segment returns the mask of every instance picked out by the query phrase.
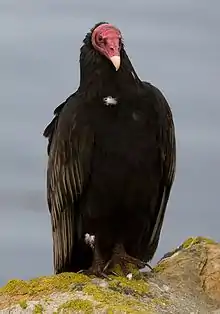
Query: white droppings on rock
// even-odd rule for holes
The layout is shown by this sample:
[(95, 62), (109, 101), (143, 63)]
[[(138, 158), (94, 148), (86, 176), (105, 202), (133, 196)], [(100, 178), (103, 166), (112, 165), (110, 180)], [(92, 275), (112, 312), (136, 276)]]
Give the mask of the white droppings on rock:
[(130, 280), (131, 280), (133, 276), (132, 273), (129, 273), (126, 277)]

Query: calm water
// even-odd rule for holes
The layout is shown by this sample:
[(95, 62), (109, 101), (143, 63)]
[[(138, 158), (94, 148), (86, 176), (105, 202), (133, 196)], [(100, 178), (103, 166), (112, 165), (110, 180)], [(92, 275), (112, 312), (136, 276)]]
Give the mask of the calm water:
[(106, 4), (102, 1), (92, 0), (76, 1), (39, 0), (31, 3), (27, 0), (1, 0), (0, 9), (0, 112), (0, 174), (0, 285), (12, 277), (26, 278), (52, 273), (52, 248), (50, 218), (47, 210), (45, 189), (46, 151), (46, 141), (42, 136), (43, 129), (52, 117), (52, 110), (77, 87), (79, 78), (78, 62), (79, 48), (85, 33), (98, 21), (105, 20), (116, 24), (123, 32), (127, 51), (140, 77), (157, 85), (166, 95), (173, 109), (178, 140), (178, 162), (176, 179), (166, 216), (159, 248), (155, 260), (190, 235), (205, 235), (220, 240), (219, 222), (220, 218), (219, 203), (219, 182), (220, 170), (219, 166), (220, 144), (219, 136), (220, 66), (220, 42), (219, 38), (220, 20), (220, 1), (212, 0), (212, 5), (207, 1), (197, 0), (156, 0), (126, 1), (126, 5), (121, 2), (114, 0)]

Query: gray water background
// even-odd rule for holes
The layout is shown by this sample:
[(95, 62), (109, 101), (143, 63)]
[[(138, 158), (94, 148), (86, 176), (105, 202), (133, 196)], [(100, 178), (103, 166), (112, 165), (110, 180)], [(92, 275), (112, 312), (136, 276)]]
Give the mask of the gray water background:
[(54, 108), (77, 88), (79, 80), (79, 49), (85, 34), (96, 22), (106, 20), (117, 25), (123, 32), (127, 51), (140, 77), (153, 83), (163, 91), (172, 107), (176, 126), (177, 144), (177, 173), (164, 224), (159, 247), (154, 262), (166, 252), (176, 246), (187, 237), (193, 235), (205, 235), (220, 240), (219, 178), (220, 174), (219, 160), (220, 148), (219, 132), (220, 68), (220, 2), (216, 0), (209, 1), (197, 0), (158, 0), (120, 1), (76, 0), (72, 1), (42, 0), (33, 1), (25, 0), (1, 0), (0, 5), (0, 166), (0, 286), (11, 278), (28, 278), (52, 273), (52, 258), (51, 225), (46, 203), (45, 176), (47, 158), (46, 151), (46, 141), (42, 136), (43, 129), (51, 119)]

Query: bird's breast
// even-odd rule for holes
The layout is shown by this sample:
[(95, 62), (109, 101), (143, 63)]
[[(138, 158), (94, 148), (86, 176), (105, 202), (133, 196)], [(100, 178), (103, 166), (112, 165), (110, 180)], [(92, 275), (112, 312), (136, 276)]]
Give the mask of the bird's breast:
[(93, 131), (95, 136), (95, 144), (92, 165), (93, 173), (92, 177), (93, 185), (102, 197), (109, 199), (110, 195), (117, 198), (128, 193), (133, 193), (134, 199), (137, 193), (144, 194), (144, 188), (147, 182), (153, 182), (155, 177), (160, 178), (160, 154), (157, 141), (158, 124), (151, 111), (145, 104), (140, 101), (129, 99), (124, 100), (116, 95), (111, 96), (117, 99), (117, 105), (103, 105), (103, 98), (95, 103), (93, 105), (89, 119)]
[(146, 155), (157, 150), (157, 142), (156, 144), (158, 130), (157, 123), (150, 107), (149, 108), (140, 100), (127, 97), (123, 99), (122, 97), (115, 95), (104, 95), (104, 97), (93, 104), (94, 108), (91, 111), (90, 122), (94, 131), (96, 144), (97, 149), (105, 155), (105, 158), (117, 155), (132, 162), (146, 159)]

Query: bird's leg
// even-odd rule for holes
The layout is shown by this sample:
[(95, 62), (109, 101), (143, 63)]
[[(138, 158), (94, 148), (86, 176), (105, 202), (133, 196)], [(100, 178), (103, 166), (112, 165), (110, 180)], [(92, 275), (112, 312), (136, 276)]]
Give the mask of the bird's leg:
[(118, 266), (120, 266), (121, 269), (124, 275), (126, 275), (129, 273), (130, 273), (129, 265), (127, 264), (131, 264), (134, 265), (137, 269), (145, 267), (145, 263), (140, 260), (129, 255), (126, 252), (123, 245), (121, 244), (117, 244), (114, 249), (113, 251), (113, 255), (110, 264), (109, 262), (108, 270), (110, 270), (110, 271)]
[(84, 270), (83, 273), (87, 275), (93, 275), (98, 277), (107, 278), (108, 278), (107, 274), (104, 273), (105, 266), (106, 264), (106, 260), (103, 255), (100, 251), (99, 246), (97, 240), (94, 245), (94, 252), (92, 265), (88, 270)]
[(94, 256), (92, 265), (88, 270), (84, 270), (83, 273), (87, 275), (93, 275), (98, 277), (107, 278), (108, 276), (104, 273), (104, 269), (106, 264), (106, 261), (101, 257), (100, 253), (95, 250), (94, 252)]

